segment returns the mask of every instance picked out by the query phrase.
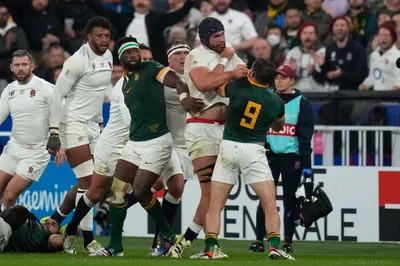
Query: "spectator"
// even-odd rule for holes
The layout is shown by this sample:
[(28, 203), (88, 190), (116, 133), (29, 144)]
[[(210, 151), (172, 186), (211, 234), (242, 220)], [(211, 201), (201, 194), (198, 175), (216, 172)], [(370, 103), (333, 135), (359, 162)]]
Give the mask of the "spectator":
[(280, 65), (284, 62), (287, 51), (286, 41), (285, 40), (281, 28), (275, 25), (271, 26), (270, 26), (267, 32), (267, 40), (270, 45), (271, 45), (272, 49), (271, 60), (274, 64), (276, 66)]
[(256, 58), (257, 59), (270, 59), (272, 50), (271, 46), (267, 41), (266, 39), (258, 38), (254, 43), (252, 52), (255, 58), (251, 58), (246, 66), (250, 69), (252, 66)]
[(142, 44), (139, 44), (140, 53), (141, 55), (141, 59), (145, 61), (149, 60), (153, 60), (153, 57), (151, 49), (147, 46), (141, 43)]
[(10, 65), (12, 54), (15, 50), (20, 49), (28, 49), (28, 43), (25, 34), (22, 29), (18, 27), (16, 23), (10, 21), (10, 15), (6, 6), (0, 4), (0, 90), (4, 89), (7, 84), (13, 80), (13, 76), (10, 70)]
[(368, 75), (368, 71), (367, 56), (364, 48), (356, 41), (349, 37), (349, 23), (344, 16), (333, 19), (331, 26), (331, 31), (335, 41), (326, 48), (324, 63), (321, 68), (321, 72), (316, 69), (313, 74), (314, 78), (319, 82), (326, 82), (329, 90), (357, 90), (359, 86)]
[(385, 12), (391, 16), (396, 13), (400, 11), (400, 1), (398, 0), (385, 0), (387, 1), (382, 1), (380, 5), (378, 5), (377, 9), (377, 13), (380, 14), (383, 12)]
[(184, 27), (176, 25), (172, 27), (171, 27), (168, 33), (168, 37), (167, 42), (169, 44), (175, 39), (187, 40), (187, 32)]
[(372, 54), (370, 60), (370, 71), (369, 75), (359, 87), (360, 90), (366, 90), (372, 88), (375, 90), (396, 90), (400, 89), (400, 70), (396, 66), (396, 61), (400, 56), (400, 52), (395, 45), (398, 38), (395, 26), (389, 22), (385, 22), (380, 26), (378, 34), (379, 46)]
[(151, 0), (133, 0), (134, 9), (135, 13), (123, 13), (119, 14), (105, 8), (98, 4), (96, 0), (86, 0), (88, 5), (97, 13), (102, 16), (107, 17), (118, 31), (117, 34), (117, 38), (131, 35), (136, 38), (141, 42), (149, 46), (153, 50), (154, 59), (167, 66), (166, 45), (163, 33), (166, 28), (179, 22), (187, 16), (192, 6), (192, 0), (187, 0), (182, 8), (174, 12), (166, 13), (159, 13), (151, 10)]
[(307, 22), (312, 22), (318, 26), (319, 38), (322, 42), (328, 36), (329, 32), (329, 28), (332, 18), (323, 8), (322, 10), (322, 0), (305, 0), (306, 5), (306, 9), (304, 15), (304, 21)]
[(284, 23), (285, 13), (287, 6), (287, 0), (270, 0), (270, 3), (269, 3), (267, 12), (264, 12), (260, 14), (256, 17), (255, 23), (255, 27), (257, 31), (258, 35), (258, 36), (263, 38), (266, 37), (269, 26), (274, 25), (276, 25), (282, 28), (284, 27)]
[(320, 90), (324, 89), (324, 86), (315, 80), (312, 75), (315, 70), (320, 71), (320, 67), (324, 64), (324, 60), (326, 48), (320, 47), (318, 43), (318, 33), (317, 26), (311, 22), (306, 22), (301, 25), (298, 35), (300, 40), (300, 45), (290, 50), (286, 56), (285, 63), (291, 65), (295, 71), (296, 75), (296, 81), (294, 86), (301, 91), (310, 90)]
[(50, 82), (53, 82), (54, 78), (54, 70), (58, 67), (62, 66), (67, 58), (66, 57), (65, 53), (66, 53), (63, 47), (57, 44), (54, 44), (50, 46), (49, 50), (45, 53), (43, 57), (45, 62), (43, 66), (38, 68), (34, 71), (36, 75)]
[(331, 15), (331, 17), (335, 17), (345, 15), (348, 10), (348, 4), (349, 6), (348, 0), (324, 0), (322, 6), (323, 8), (327, 13)]
[(10, 0), (6, 3), (14, 20), (24, 31), (27, 36), (31, 51), (36, 52), (34, 55), (37, 59), (42, 50), (47, 50), (51, 44), (55, 43), (59, 44), (61, 40), (62, 31), (60, 22), (58, 18), (54, 13), (52, 9), (50, 9), (48, 0), (31, 0), (31, 5), (28, 5), (30, 1), (24, 0)]
[[(188, 17), (182, 20), (186, 22), (183, 24), (190, 24), (197, 28), (203, 18), (203, 16), (199, 10), (195, 8), (192, 7), (190, 10), (189, 14), (186, 16)], [(169, 8), (168, 12), (173, 12), (183, 8), (185, 1), (186, 0), (169, 0)]]
[[(251, 50), (254, 43), (257, 38), (257, 34), (254, 25), (248, 16), (242, 12), (236, 10), (230, 9), (231, 0), (212, 0), (214, 11), (208, 16), (219, 19), (223, 23), (225, 30), (225, 34), (226, 42), (231, 45), (235, 48), (236, 52), (240, 57), (246, 61), (246, 53)], [(200, 40), (197, 35), (195, 47), (196, 46), (200, 45)]]
[[(392, 21), (391, 20), (391, 12), (387, 10), (383, 10), (379, 13), (378, 20), (378, 26), (380, 27), (383, 23)], [(379, 43), (378, 39), (378, 35), (376, 33), (372, 39), (368, 48), (367, 49), (368, 53), (370, 53), (376, 49), (378, 48)]]
[(299, 44), (299, 42), (298, 37), (297, 39), (299, 29), (301, 24), (301, 20), (300, 11), (294, 8), (289, 8), (286, 10), (285, 19), (285, 27), (286, 25), (285, 32), (285, 36), (287, 43), (287, 47), (289, 50), (293, 48)]
[(368, 8), (365, 4), (365, 0), (349, 0), (350, 9), (347, 14), (352, 20), (353, 28), (354, 32), (361, 36), (360, 41), (361, 45), (366, 48), (368, 46), (369, 42), (376, 33), (378, 28), (378, 25), (376, 17)]
[[(189, 14), (181, 21), (173, 26), (166, 29), (164, 33), (168, 44), (174, 39), (182, 39), (186, 41), (188, 45), (193, 46), (195, 42), (197, 34), (197, 30), (198, 26), (203, 18), (203, 16), (197, 8), (191, 8)], [(184, 0), (169, 0), (169, 8), (168, 12), (173, 12), (183, 7), (184, 3)], [(172, 34), (171, 32), (172, 29)]]
[(213, 9), (213, 4), (212, 6), (211, 0), (202, 0), (200, 6), (200, 11), (203, 17), (204, 18), (208, 16), (212, 13)]

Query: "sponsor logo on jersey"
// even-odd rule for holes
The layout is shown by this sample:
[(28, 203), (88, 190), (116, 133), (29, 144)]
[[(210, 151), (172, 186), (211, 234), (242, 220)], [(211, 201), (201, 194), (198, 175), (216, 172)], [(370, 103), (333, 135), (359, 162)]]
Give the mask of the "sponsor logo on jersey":
[(35, 97), (36, 95), (36, 91), (37, 90), (33, 89), (31, 90), (30, 91), (30, 97)]
[(278, 132), (276, 132), (272, 129), (270, 128), (267, 134), (270, 135), (288, 136), (295, 136), (296, 132), (296, 125), (292, 124), (286, 124), (285, 122), (283, 129)]
[(33, 168), (31, 167), (29, 167), (28, 172), (28, 173), (32, 173), (33, 172)]

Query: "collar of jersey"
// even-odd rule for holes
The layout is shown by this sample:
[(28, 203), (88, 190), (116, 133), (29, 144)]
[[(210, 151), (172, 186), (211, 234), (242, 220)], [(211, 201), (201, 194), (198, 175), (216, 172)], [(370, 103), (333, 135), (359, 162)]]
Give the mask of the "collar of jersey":
[(269, 86), (266, 84), (261, 84), (256, 82), (251, 78), (249, 74), (247, 74), (247, 78), (250, 83), (255, 86), (262, 88), (266, 88)]

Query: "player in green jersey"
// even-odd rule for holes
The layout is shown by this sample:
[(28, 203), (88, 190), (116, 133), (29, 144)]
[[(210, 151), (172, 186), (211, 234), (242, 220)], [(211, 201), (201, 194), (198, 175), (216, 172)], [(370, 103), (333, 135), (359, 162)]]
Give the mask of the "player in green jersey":
[(112, 192), (109, 214), (110, 218), (111, 244), (103, 251), (105, 256), (122, 253), (122, 235), (114, 239), (113, 234), (121, 235), (123, 225), (126, 215), (127, 203), (124, 195), (133, 191), (135, 197), (154, 220), (160, 230), (160, 241), (158, 247), (152, 255), (157, 256), (166, 254), (174, 241), (174, 235), (167, 220), (159, 202), (153, 195), (151, 188), (162, 172), (170, 159), (172, 150), (172, 138), (166, 123), (166, 108), (164, 94), (164, 85), (171, 88), (176, 88), (181, 102), (186, 111), (200, 111), (204, 105), (201, 100), (189, 97), (189, 93), (187, 87), (175, 73), (157, 62), (151, 60), (142, 62), (136, 38), (126, 37), (117, 42), (117, 49), (119, 58), (127, 72), (122, 89), (125, 103), (129, 110), (131, 115), (129, 141), (126, 145), (117, 164), (113, 183), (111, 188)]
[(205, 242), (206, 246), (200, 258), (209, 259), (218, 257), (214, 250), (220, 250), (218, 243), (218, 234), (220, 227), (220, 214), (226, 203), (230, 192), (241, 174), (244, 183), (250, 186), (258, 196), (268, 218), (265, 225), (270, 246), (269, 259), (295, 259), (279, 249), (280, 233), (280, 220), (276, 205), (274, 180), (265, 155), (265, 135), (270, 127), (279, 131), (283, 126), (285, 119), (285, 109), (283, 101), (275, 94), (267, 90), (269, 83), (273, 81), (275, 74), (275, 69), (272, 63), (263, 59), (257, 59), (254, 63), (246, 78), (233, 81), (222, 86), (217, 91), (219, 95), (230, 99), (228, 116), (223, 135), (223, 139), (214, 172), (212, 177), (210, 206), (206, 216), (206, 238)]
[(63, 240), (59, 232), (60, 227), (56, 221), (49, 218), (45, 223), (39, 224), (37, 218), (23, 206), (14, 206), (4, 210), (0, 215), (0, 252), (25, 252), (44, 253), (61, 251), (63, 250), (62, 246)]

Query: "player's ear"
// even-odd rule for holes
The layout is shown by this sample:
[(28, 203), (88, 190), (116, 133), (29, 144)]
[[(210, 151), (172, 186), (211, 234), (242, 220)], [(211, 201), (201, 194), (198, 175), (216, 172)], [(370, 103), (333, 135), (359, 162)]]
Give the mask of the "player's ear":
[(35, 63), (32, 62), (31, 65), (32, 70), (34, 70), (36, 66), (35, 67)]
[(13, 66), (11, 62), (10, 67), (10, 69), (13, 73), (14, 71), (13, 70)]

